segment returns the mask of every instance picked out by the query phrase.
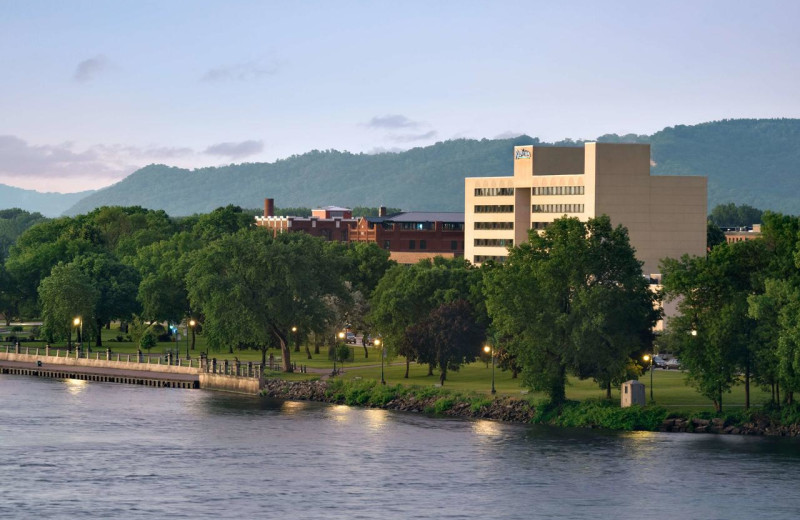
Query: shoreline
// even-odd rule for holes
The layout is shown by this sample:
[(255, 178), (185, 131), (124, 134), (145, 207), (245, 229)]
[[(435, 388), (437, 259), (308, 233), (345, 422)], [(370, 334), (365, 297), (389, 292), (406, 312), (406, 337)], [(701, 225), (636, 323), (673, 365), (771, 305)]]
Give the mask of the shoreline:
[(581, 422), (575, 422), (573, 417), (564, 417), (573, 411), (567, 407), (581, 408), (582, 403), (570, 402), (557, 409), (539, 409), (527, 400), (510, 397), (490, 397), (470, 396), (419, 387), (406, 388), (382, 386), (375, 381), (288, 381), (280, 379), (267, 379), (259, 395), (277, 399), (320, 402), (416, 413), (426, 413), (434, 416), (473, 419), (483, 419), (522, 424), (542, 424), (560, 427), (573, 427), (622, 431), (654, 431), (670, 433), (704, 433), (730, 435), (800, 437), (800, 424), (778, 424), (766, 415), (755, 415), (751, 420), (739, 424), (723, 417), (669, 417), (664, 408), (618, 408), (611, 403), (591, 402), (583, 407), (594, 406), (625, 418), (632, 417), (630, 421), (619, 421), (620, 427), (609, 427), (608, 422), (602, 420), (606, 414), (592, 414), (580, 409)]

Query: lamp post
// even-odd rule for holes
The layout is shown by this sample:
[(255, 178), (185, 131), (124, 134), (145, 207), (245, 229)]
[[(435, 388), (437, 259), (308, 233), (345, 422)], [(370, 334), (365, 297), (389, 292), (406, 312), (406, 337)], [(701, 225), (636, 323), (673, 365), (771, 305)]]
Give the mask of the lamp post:
[(375, 347), (381, 346), (381, 384), (385, 386), (386, 382), (384, 376), (384, 365), (385, 351), (381, 341), (379, 338), (376, 338), (373, 343), (374, 343)]
[(652, 405), (654, 403), (653, 390), (653, 369), (654, 365), (653, 363), (652, 356), (645, 354), (642, 359), (646, 362), (650, 361), (650, 380), (651, 378), (650, 387), (650, 399)]
[(295, 347), (294, 351), (299, 353), (299, 343), (297, 337), (297, 327), (292, 325), (291, 330), (292, 334), (293, 332), (293, 336), (295, 343)]
[(190, 327), (193, 328), (196, 324), (195, 319), (191, 319), (187, 321), (186, 335), (187, 345), (186, 355), (187, 361), (190, 357), (189, 350), (190, 343), (189, 334)]
[(73, 323), (76, 327), (79, 327), (79, 336), (78, 351), (80, 351), (80, 346), (82, 346), (83, 339), (82, 332), (82, 319), (81, 317), (78, 317), (74, 318)]
[[(333, 374), (335, 377), (336, 373), (336, 359), (338, 355), (338, 344), (334, 346), (333, 359), (334, 366), (333, 369)], [(346, 336), (345, 332), (342, 331), (338, 333), (338, 337), (340, 341), (344, 340)]]
[(484, 348), (484, 352), (490, 353), (492, 361), (492, 377), (491, 394), (496, 394), (495, 381), (495, 358), (493, 346), (487, 345)]

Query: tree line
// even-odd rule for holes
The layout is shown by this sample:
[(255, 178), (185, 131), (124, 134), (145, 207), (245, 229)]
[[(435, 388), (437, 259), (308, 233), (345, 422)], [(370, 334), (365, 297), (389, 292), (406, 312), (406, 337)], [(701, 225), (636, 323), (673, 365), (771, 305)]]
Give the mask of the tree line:
[[(507, 261), (474, 266), (463, 259), (436, 258), (413, 265), (396, 265), (377, 244), (341, 244), (298, 233), (274, 234), (255, 225), (251, 214), (232, 205), (201, 215), (174, 220), (164, 212), (132, 207), (103, 207), (88, 214), (38, 222), (20, 234), (0, 268), (0, 308), (6, 317), (42, 317), (44, 335), (51, 340), (69, 339), (74, 316), (81, 316), (85, 336), (101, 346), (100, 328), (118, 320), (143, 330), (156, 323), (178, 324), (196, 320), (211, 349), (257, 349), (265, 360), (268, 348), (280, 348), (284, 370), (291, 371), (292, 338), (312, 336), (330, 342), (345, 328), (380, 336), (388, 355), (405, 357), (407, 377), (410, 363), (421, 363), (444, 384), (449, 373), (480, 356), (483, 345), (491, 344), (501, 367), (520, 375), (524, 386), (564, 401), (567, 376), (592, 379), (610, 396), (612, 388), (642, 372), (638, 360), (656, 346), (678, 352), (691, 382), (721, 410), (723, 395), (735, 384), (768, 386), (777, 401), (791, 401), (800, 381), (800, 254), (798, 246), (799, 219), (765, 212), (762, 239), (714, 246), (706, 256), (662, 260), (663, 292), (653, 291), (644, 277), (625, 228), (602, 216), (583, 222), (575, 218), (559, 218), (543, 232), (531, 231), (527, 242), (510, 249)], [(665, 334), (652, 332), (661, 315), (659, 300), (677, 300), (681, 314), (669, 321)]]

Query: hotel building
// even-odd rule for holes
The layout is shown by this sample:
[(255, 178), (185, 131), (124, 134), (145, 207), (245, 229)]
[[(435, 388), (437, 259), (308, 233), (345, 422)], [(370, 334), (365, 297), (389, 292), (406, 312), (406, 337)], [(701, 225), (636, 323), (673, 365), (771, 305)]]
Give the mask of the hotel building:
[(639, 259), (644, 262), (643, 273), (653, 275), (658, 273), (660, 259), (667, 257), (677, 258), (684, 254), (704, 255), (706, 251), (707, 178), (697, 176), (650, 176), (650, 146), (645, 144), (586, 143), (583, 147), (560, 147), (518, 146), (513, 149), (514, 176), (465, 178), (465, 257), (477, 265), (489, 259), (502, 262), (508, 254), (507, 247), (527, 241), (529, 229), (543, 230), (554, 219), (567, 215), (584, 220), (605, 214), (609, 216), (614, 226), (621, 224), (628, 229), (631, 242)]

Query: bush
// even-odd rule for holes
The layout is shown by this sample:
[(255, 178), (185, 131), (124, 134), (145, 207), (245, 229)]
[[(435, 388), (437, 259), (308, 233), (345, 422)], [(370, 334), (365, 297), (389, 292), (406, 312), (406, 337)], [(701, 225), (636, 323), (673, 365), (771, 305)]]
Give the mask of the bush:
[(540, 404), (536, 409), (536, 415), (533, 422), (569, 427), (597, 427), (616, 430), (637, 430), (656, 431), (667, 416), (667, 411), (660, 407), (644, 407), (634, 406), (622, 409), (616, 402), (605, 400), (588, 400), (581, 402), (568, 401), (559, 405), (545, 402)]
[(452, 408), (456, 401), (454, 397), (450, 396), (451, 397), (443, 397), (438, 399), (434, 402), (433, 409), (434, 414), (442, 414)]
[(149, 350), (156, 346), (157, 343), (155, 335), (150, 331), (147, 331), (141, 338), (139, 342), (140, 349), (144, 349)]

